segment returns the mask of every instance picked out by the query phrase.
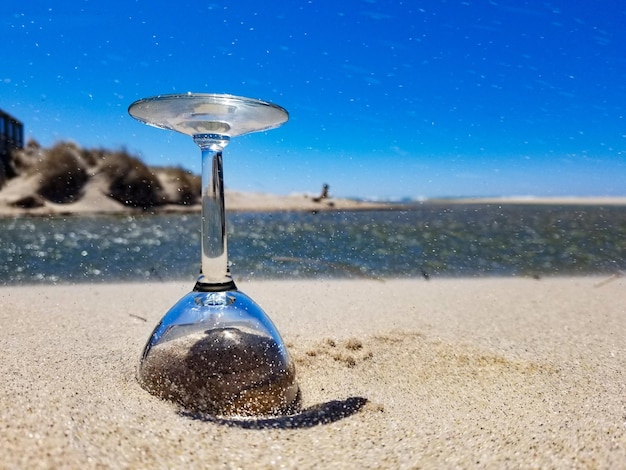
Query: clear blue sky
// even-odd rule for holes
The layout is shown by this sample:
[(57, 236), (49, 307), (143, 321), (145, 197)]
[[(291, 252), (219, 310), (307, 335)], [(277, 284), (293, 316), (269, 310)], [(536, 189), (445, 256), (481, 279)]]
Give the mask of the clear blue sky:
[(128, 116), (126, 107), (136, 99), (164, 93), (203, 92), (229, 93), (273, 101), (289, 110), (292, 119), (279, 129), (234, 139), (224, 155), (226, 186), (233, 189), (279, 193), (318, 192), (325, 181), (336, 196), (379, 197), (538, 195), (626, 195), (626, 4), (621, 0), (550, 1), (322, 0), (274, 2), (242, 1), (225, 2), (129, 0), (30, 0), (2, 2), (0, 21), (0, 107), (25, 122), (26, 136), (49, 146), (60, 140), (73, 140), (84, 147), (126, 148), (151, 165), (179, 165), (199, 173), (199, 152), (189, 137), (143, 126)]

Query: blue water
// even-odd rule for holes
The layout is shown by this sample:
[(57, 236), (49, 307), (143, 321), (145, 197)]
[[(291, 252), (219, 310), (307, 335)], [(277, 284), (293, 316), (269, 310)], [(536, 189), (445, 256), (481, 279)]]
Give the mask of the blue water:
[[(626, 207), (602, 207), (486, 205), (421, 205), (408, 210), (320, 213), (234, 213), (227, 216), (228, 246), (232, 273), (235, 278), (402, 277), (470, 276), (528, 276), (605, 274), (626, 270)], [(22, 218), (0, 220), (0, 284), (90, 282), (132, 280), (194, 280), (199, 270), (200, 233), (199, 214)]]

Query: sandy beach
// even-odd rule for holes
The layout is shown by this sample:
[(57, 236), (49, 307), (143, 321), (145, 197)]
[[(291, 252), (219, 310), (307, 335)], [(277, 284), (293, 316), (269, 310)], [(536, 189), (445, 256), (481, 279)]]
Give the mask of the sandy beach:
[[(133, 156), (122, 152), (100, 151), (83, 149), (72, 143), (61, 143), (50, 149), (42, 149), (35, 143), (15, 153), (6, 169), (0, 161), (0, 217), (62, 215), (132, 214), (182, 212), (201, 212), (201, 182), (199, 177), (179, 168), (150, 168)], [(270, 192), (251, 192), (225, 188), (225, 203), (227, 211), (302, 211), (313, 212), (336, 211), (375, 210), (395, 208), (405, 209), (424, 204), (442, 205), (467, 204), (500, 205), (506, 204), (626, 206), (625, 196), (567, 197), (492, 197), (436, 198), (398, 203), (361, 200), (347, 197), (336, 197), (328, 185), (320, 183), (318, 193), (302, 192), (291, 194), (274, 194)], [(13, 173), (11, 179), (4, 176)]]
[[(0, 217), (60, 215), (117, 214), (183, 212), (200, 212), (201, 177), (179, 167), (149, 167), (138, 158), (125, 152), (100, 149), (84, 149), (72, 142), (60, 142), (47, 149), (42, 147), (35, 141), (30, 141), (25, 148), (14, 151), (8, 158), (0, 159)], [(334, 197), (328, 185), (320, 182), (317, 193), (302, 192), (286, 195), (277, 195), (269, 193), (245, 192), (225, 187), (225, 201), (228, 211), (311, 211), (377, 209), (384, 208), (389, 204)]]
[[(225, 203), (228, 211), (308, 211), (312, 212), (346, 210), (374, 210), (388, 208), (391, 204), (355, 200), (344, 198), (331, 198), (317, 202), (314, 197), (305, 194), (285, 195), (277, 195), (261, 193), (253, 193), (227, 190), (225, 196)], [(140, 209), (127, 207), (120, 203), (105, 196), (99, 188), (94, 186), (87, 189), (80, 201), (66, 204), (57, 204), (47, 201), (40, 207), (30, 208), (16, 207), (10, 202), (17, 197), (10, 190), (0, 191), (0, 217), (63, 215), (131, 214), (140, 214), (145, 212)], [(169, 204), (150, 209), (148, 212), (159, 213), (177, 212), (200, 213), (202, 205), (194, 204), (189, 206)]]
[(176, 406), (147, 394), (133, 377), (141, 348), (163, 313), (191, 287), (187, 283), (121, 284), (0, 288), (2, 364), (0, 427), (0, 468), (593, 468), (620, 468), (626, 461), (626, 278), (583, 277), (531, 279), (500, 278), (488, 279), (285, 281), (239, 282), (239, 287), (263, 306), (279, 328), (295, 360), (305, 410), (295, 417), (238, 423), (201, 420), (180, 413)]
[[(225, 196), (226, 209), (230, 212), (247, 212), (303, 211), (314, 212), (401, 209), (409, 209), (418, 205), (457, 205), (472, 204), (495, 205), (563, 205), (586, 206), (626, 206), (626, 197), (584, 197), (562, 198), (486, 198), (434, 199), (411, 203), (401, 203), (366, 201), (344, 198), (330, 198), (318, 201), (309, 194), (278, 195), (227, 190)], [(133, 214), (143, 213), (140, 209), (127, 207), (118, 202), (104, 196), (100, 189), (93, 185), (86, 192), (80, 201), (68, 204), (57, 204), (46, 201), (43, 206), (29, 209), (14, 206), (9, 201), (16, 198), (11, 191), (0, 192), (0, 217), (64, 215)], [(202, 207), (198, 204), (187, 206), (170, 204), (151, 209), (147, 212), (156, 213), (180, 212), (199, 213)]]
[[(83, 149), (72, 143), (62, 143), (48, 150), (33, 144), (14, 154), (6, 169), (0, 164), (0, 217), (68, 215), (123, 214), (185, 212), (201, 212), (201, 182), (198, 175), (194, 175), (179, 168), (150, 168), (134, 157), (125, 153)], [(320, 184), (318, 193), (304, 192), (280, 195), (269, 192), (252, 192), (225, 188), (225, 204), (228, 211), (305, 211), (312, 212), (335, 211), (376, 210), (395, 208), (406, 209), (422, 204), (446, 205), (466, 204), (500, 205), (505, 204), (625, 206), (625, 196), (569, 197), (476, 197), (429, 199), (399, 203), (370, 201), (336, 196), (327, 184)], [(14, 175), (10, 178), (4, 176), (8, 171)]]

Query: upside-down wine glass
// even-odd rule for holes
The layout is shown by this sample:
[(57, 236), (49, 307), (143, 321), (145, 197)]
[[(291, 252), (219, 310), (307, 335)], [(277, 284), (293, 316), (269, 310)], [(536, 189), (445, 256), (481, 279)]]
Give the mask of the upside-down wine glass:
[(234, 136), (276, 128), (288, 120), (288, 112), (281, 107), (264, 101), (229, 95), (190, 93), (158, 96), (135, 101), (129, 108), (129, 115), (150, 126), (176, 131), (193, 137), (202, 154), (202, 214), (201, 271), (194, 288), (169, 310), (157, 325), (144, 348), (138, 370), (138, 379), (143, 388), (156, 396), (176, 402), (188, 410), (216, 416), (271, 416), (289, 414), (298, 410), (300, 400), (294, 365), (276, 328), (264, 311), (249, 297), (237, 289), (229, 271), (227, 255), (222, 157), (222, 151)]

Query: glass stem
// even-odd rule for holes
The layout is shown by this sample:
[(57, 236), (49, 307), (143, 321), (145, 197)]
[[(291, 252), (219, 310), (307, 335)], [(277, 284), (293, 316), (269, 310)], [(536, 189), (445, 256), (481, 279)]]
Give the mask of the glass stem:
[(216, 150), (214, 146), (201, 146), (202, 154), (202, 193), (201, 197), (202, 205), (202, 225), (201, 242), (202, 248), (201, 272), (194, 290), (201, 291), (222, 291), (231, 290), (235, 288), (228, 266), (224, 194), (222, 154), (221, 149)]

